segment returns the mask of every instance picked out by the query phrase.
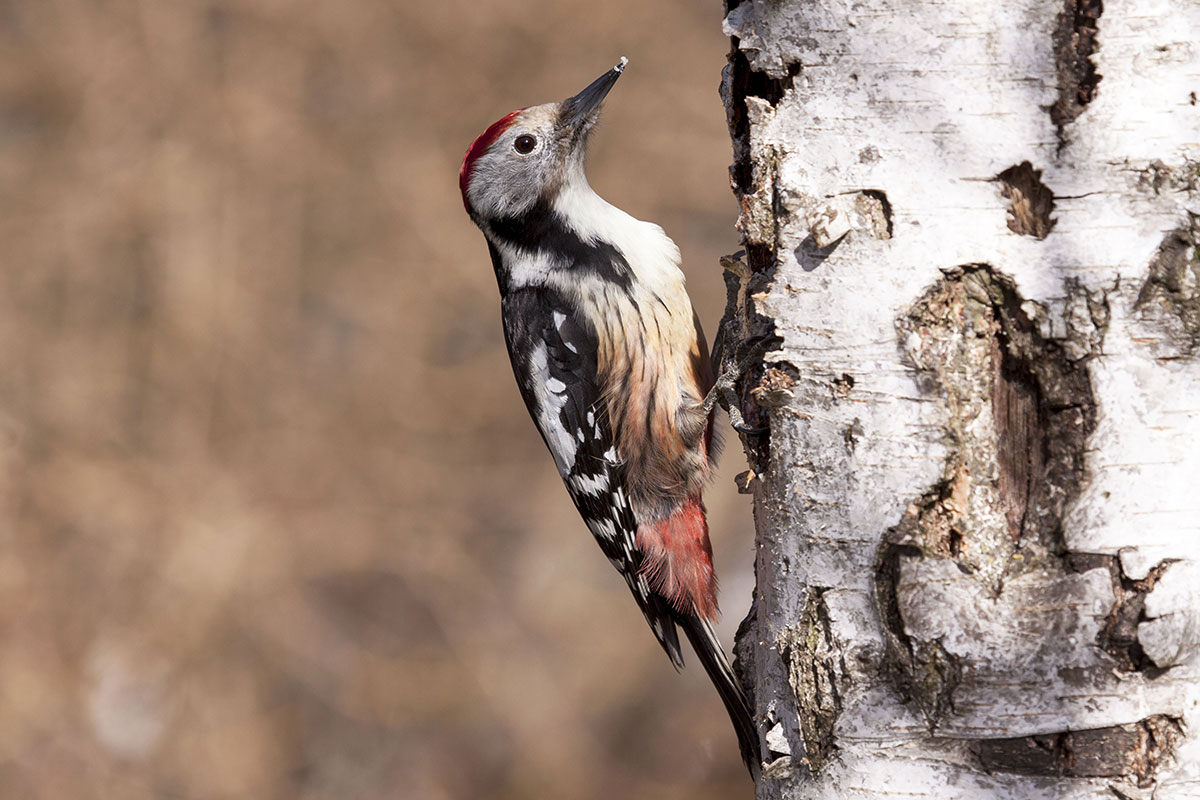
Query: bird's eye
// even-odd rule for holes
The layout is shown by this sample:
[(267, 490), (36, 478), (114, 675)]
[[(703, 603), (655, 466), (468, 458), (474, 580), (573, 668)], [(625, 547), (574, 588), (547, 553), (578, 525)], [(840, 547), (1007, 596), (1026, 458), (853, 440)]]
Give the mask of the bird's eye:
[(518, 153), (525, 154), (532, 152), (536, 145), (536, 141), (535, 137), (526, 134), (517, 137), (514, 142), (513, 147)]

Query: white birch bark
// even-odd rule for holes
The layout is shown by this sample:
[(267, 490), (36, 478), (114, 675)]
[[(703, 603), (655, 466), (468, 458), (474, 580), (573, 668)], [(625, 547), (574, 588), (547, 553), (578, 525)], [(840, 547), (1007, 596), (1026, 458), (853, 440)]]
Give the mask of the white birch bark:
[(739, 635), (738, 654), (771, 754), (758, 798), (1200, 798), (1200, 254), (1200, 2), (1163, 0), (909, 0), (731, 1), (724, 25), (734, 44), (723, 87), (735, 148), (733, 173), (747, 255), (726, 265), (734, 285), (723, 334), (730, 340), (774, 328), (783, 342), (743, 386), (744, 412), (770, 434), (747, 439), (758, 532), (757, 603)]

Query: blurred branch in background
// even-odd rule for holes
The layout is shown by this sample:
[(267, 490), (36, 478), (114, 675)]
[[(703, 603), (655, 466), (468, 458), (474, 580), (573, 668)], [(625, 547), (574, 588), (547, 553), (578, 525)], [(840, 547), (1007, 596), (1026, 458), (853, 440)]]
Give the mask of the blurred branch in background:
[[(725, 52), (718, 5), (473, 2), (96, 2), (0, 1), (0, 585), (0, 786), (9, 798), (729, 797), (748, 792), (721, 707), (698, 671), (677, 682), (568, 502), (517, 397), (502, 348), (492, 270), (457, 198), (457, 164), (474, 131), (508, 109), (558, 98), (620, 53), (631, 57), (631, 79), (609, 105), (591, 173), (598, 189), (618, 205), (663, 224), (683, 248), (692, 293), (712, 331), (721, 303), (717, 256), (732, 249), (734, 208), (724, 171), (731, 155), (716, 87)], [(709, 495), (728, 623), (736, 624), (748, 602), (750, 517), (725, 476)]]

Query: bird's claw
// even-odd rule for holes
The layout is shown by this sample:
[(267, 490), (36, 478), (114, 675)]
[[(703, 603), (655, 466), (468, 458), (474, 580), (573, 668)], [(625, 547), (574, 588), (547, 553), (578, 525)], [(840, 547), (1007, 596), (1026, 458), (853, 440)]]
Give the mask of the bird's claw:
[(767, 432), (767, 427), (755, 427), (747, 425), (741, 412), (739, 399), (735, 391), (736, 383), (748, 370), (761, 361), (766, 352), (780, 343), (781, 339), (775, 334), (750, 337), (739, 345), (736, 359), (731, 359), (731, 363), (723, 369), (702, 403), (703, 413), (708, 414), (718, 405), (725, 409), (729, 416), (732, 427), (738, 432), (748, 436), (761, 436)]

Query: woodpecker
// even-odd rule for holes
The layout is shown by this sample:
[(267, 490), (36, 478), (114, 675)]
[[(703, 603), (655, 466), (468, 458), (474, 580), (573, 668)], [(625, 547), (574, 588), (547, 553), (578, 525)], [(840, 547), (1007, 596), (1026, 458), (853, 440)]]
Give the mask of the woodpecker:
[(500, 291), (504, 335), (519, 390), (573, 501), (604, 554), (623, 577), (654, 634), (676, 668), (684, 666), (676, 628), (682, 629), (716, 688), (733, 722), (744, 761), (756, 779), (761, 765), (759, 740), (747, 700), (711, 627), (718, 610), (717, 589), (702, 493), (716, 450), (713, 428), (713, 374), (703, 332), (685, 289), (678, 248), (659, 226), (638, 220), (606, 202), (591, 189), (584, 170), (587, 143), (603, 101), (625, 69), (625, 57), (576, 95), (561, 101), (512, 111), (487, 128), (468, 148), (459, 171), (460, 188), (467, 213), (485, 235)]

